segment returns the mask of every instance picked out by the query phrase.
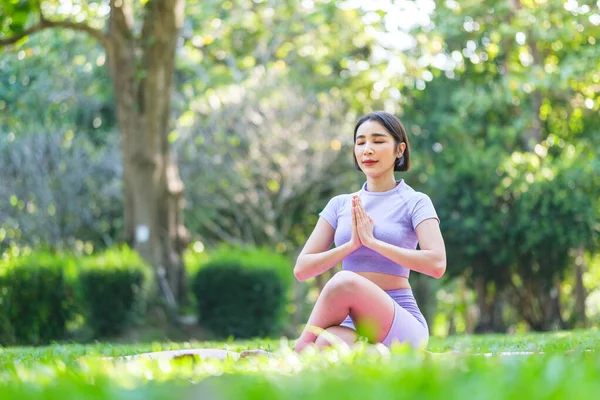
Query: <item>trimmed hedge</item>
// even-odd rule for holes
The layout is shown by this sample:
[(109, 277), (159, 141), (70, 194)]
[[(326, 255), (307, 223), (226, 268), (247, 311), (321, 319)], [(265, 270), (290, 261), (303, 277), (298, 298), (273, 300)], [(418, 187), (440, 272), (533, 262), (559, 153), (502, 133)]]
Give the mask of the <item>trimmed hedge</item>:
[(275, 272), (283, 284), (286, 291), (291, 289), (294, 280), (293, 271), (293, 263), (285, 256), (265, 247), (257, 247), (232, 245), (223, 243), (213, 249), (200, 253), (195, 253), (189, 250), (184, 256), (186, 268), (190, 276), (195, 276), (199, 270), (215, 262), (232, 264), (233, 265), (241, 265), (246, 269), (255, 269), (262, 270), (267, 269)]
[(199, 322), (202, 326), (220, 338), (232, 337), (237, 338), (266, 337), (277, 333), (281, 328), (281, 316), (285, 300), (285, 291), (283, 282), (277, 273), (271, 269), (265, 268), (247, 268), (241, 263), (228, 260), (216, 260), (200, 268), (192, 281), (192, 290), (197, 302)]
[(87, 325), (92, 331), (95, 338), (113, 336), (122, 333), (134, 320), (137, 315), (141, 313), (145, 302), (148, 285), (149, 268), (143, 260), (133, 251), (126, 247), (120, 249), (112, 249), (98, 255), (90, 256), (83, 260), (78, 280), (80, 296), (82, 300)]
[(65, 271), (72, 265), (73, 260), (66, 257), (41, 252), (25, 256), (14, 258), (0, 262), (0, 340), (1, 345), (25, 344), (38, 345), (48, 343), (54, 340), (62, 340), (66, 338), (67, 331), (66, 325), (73, 311), (73, 289), (67, 279)]

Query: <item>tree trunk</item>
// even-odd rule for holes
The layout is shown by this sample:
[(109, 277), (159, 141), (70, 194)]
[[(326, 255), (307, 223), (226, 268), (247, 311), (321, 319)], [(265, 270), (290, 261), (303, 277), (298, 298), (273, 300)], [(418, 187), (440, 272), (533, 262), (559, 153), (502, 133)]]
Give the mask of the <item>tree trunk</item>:
[(475, 282), (476, 300), (479, 310), (479, 320), (474, 330), (476, 334), (477, 333), (489, 333), (493, 332), (492, 323), (492, 310), (489, 305), (488, 296), (488, 290), (487, 283), (482, 277), (476, 277)]
[(508, 327), (504, 318), (504, 312), (506, 304), (505, 297), (505, 290), (499, 290), (496, 288), (493, 299), (493, 303), (491, 309), (492, 314), (491, 327), (492, 331), (498, 333), (502, 333), (506, 332)]
[(562, 316), (561, 303), (561, 283), (558, 277), (554, 277), (553, 282), (553, 286), (550, 291), (551, 305), (550, 310), (547, 316), (547, 326), (549, 326), (549, 329), (557, 328), (563, 330), (567, 328), (567, 326)]
[(583, 277), (586, 267), (584, 263), (584, 249), (578, 249), (576, 254), (575, 267), (575, 308), (573, 321), (573, 325), (579, 328), (585, 328), (587, 325), (586, 309), (585, 305), (587, 294), (583, 281)]
[(184, 0), (150, 1), (146, 6), (146, 12), (141, 39), (135, 38), (132, 31), (134, 22), (131, 1), (112, 1), (108, 35), (110, 40), (107, 50), (107, 57), (116, 100), (123, 156), (124, 194), (124, 238), (154, 267), (159, 286), (171, 309), (175, 310), (185, 295), (185, 273), (181, 256), (187, 242), (187, 233), (183, 224), (183, 185), (179, 177), (178, 168), (173, 161), (167, 140), (176, 43), (181, 23)]
[(469, 288), (464, 275), (458, 277), (458, 296), (463, 309), (463, 317), (465, 324), (465, 334), (471, 334), (474, 332), (476, 323), (475, 319), (473, 318), (472, 311), (468, 299), (468, 292)]
[(538, 279), (532, 277), (522, 280), (522, 285), (516, 285), (512, 282), (513, 298), (513, 304), (517, 312), (527, 323), (533, 331), (543, 332), (555, 329), (563, 329), (567, 327), (562, 317), (560, 306), (560, 280), (555, 277), (550, 285), (540, 283)]

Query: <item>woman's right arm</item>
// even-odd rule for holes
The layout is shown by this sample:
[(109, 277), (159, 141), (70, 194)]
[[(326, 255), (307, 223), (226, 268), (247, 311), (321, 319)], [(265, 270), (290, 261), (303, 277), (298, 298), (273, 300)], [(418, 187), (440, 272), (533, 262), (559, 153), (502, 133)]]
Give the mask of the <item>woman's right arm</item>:
[(329, 249), (334, 239), (335, 230), (324, 218), (320, 217), (313, 231), (297, 259), (294, 269), (294, 275), (300, 282), (318, 275), (328, 270), (340, 262), (359, 247), (362, 245), (353, 240), (335, 248)]

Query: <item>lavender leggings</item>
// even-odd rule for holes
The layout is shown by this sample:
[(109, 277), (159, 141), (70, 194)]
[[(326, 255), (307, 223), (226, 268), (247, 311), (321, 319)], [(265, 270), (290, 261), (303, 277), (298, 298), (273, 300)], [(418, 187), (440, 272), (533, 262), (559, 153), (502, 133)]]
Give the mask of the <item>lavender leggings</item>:
[[(394, 303), (394, 318), (388, 334), (382, 342), (385, 346), (389, 347), (394, 343), (402, 343), (407, 342), (413, 347), (424, 347), (428, 344), (429, 333), (427, 324), (416, 302), (411, 289), (398, 289), (386, 291)], [(340, 325), (356, 330), (352, 320), (349, 315)]]

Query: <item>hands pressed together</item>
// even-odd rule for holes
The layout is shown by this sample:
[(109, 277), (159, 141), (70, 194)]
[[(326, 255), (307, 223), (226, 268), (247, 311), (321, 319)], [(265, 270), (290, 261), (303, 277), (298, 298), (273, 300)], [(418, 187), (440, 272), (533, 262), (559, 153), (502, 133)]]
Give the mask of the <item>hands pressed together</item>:
[(374, 227), (372, 218), (367, 214), (359, 196), (357, 195), (353, 195), (352, 200), (352, 234), (350, 243), (353, 249), (357, 249), (362, 246), (370, 247), (376, 240), (373, 234)]

